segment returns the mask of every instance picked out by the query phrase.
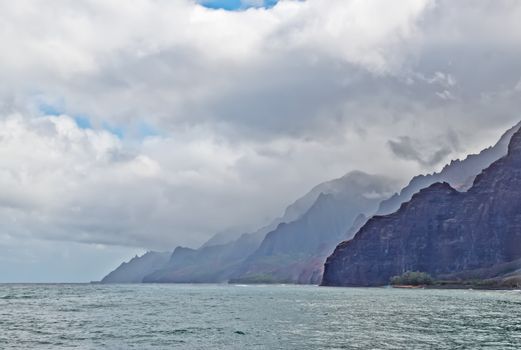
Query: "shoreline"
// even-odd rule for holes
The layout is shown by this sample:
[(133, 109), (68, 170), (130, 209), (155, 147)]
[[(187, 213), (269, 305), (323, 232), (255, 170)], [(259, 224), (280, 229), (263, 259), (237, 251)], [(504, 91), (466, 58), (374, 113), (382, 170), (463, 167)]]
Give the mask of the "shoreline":
[(464, 290), (512, 291), (519, 290), (521, 291), (521, 286), (515, 286), (511, 287), (503, 286), (484, 285), (474, 284), (455, 283), (424, 285), (392, 285), (370, 286), (325, 286), (314, 284), (271, 283), (111, 283), (89, 282), (1, 282), (0, 286), (33, 285), (49, 286), (58, 285), (84, 285), (99, 286), (122, 285), (126, 286), (139, 285), (192, 285), (196, 286), (211, 285), (246, 286), (310, 286), (330, 288), (382, 288), (405, 289), (411, 289)]
[(456, 284), (434, 285), (420, 285), (416, 286), (410, 285), (400, 285), (390, 286), (391, 288), (400, 289), (435, 289), (440, 290), (444, 289), (449, 290), (489, 290), (494, 291), (492, 290), (502, 291), (521, 290), (521, 287), (492, 286), (476, 285), (460, 284), (454, 283)]

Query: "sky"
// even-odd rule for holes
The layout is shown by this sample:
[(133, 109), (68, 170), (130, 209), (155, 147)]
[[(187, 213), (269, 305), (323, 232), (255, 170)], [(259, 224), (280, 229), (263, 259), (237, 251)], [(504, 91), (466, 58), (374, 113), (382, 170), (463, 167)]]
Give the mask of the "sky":
[(0, 0), (0, 235), (0, 282), (76, 282), (98, 280), (122, 261), (148, 250), (173, 250), (177, 245), (197, 247), (217, 232), (229, 230), (252, 231), (282, 214), (284, 208), (317, 184), (355, 170), (391, 176), (404, 184), (414, 175), (438, 170), (447, 162), (492, 145), (502, 133), (521, 119), (521, 2), (514, 0), (406, 0), (398, 2), (383, 0), (315, 0), (249, 1), (139, 0), (14, 1)]

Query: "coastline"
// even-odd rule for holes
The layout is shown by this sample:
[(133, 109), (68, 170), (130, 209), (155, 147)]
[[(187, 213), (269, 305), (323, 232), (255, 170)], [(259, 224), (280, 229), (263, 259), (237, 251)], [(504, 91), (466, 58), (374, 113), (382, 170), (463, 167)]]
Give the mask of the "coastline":
[(504, 286), (491, 286), (475, 284), (453, 283), (455, 284), (444, 284), (422, 285), (415, 286), (411, 285), (391, 285), (390, 288), (403, 289), (435, 289), (444, 290), (442, 289), (449, 290), (493, 290), (502, 291), (521, 290), (521, 287), (517, 286), (508, 287)]

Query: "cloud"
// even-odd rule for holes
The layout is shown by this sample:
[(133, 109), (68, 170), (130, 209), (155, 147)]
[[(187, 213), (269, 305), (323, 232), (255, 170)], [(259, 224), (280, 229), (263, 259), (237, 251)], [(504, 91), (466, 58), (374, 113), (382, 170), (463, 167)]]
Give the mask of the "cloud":
[(271, 8), (254, 7), (238, 11), (213, 10), (187, 0), (135, 0), (131, 6), (124, 0), (55, 1), (51, 4), (22, 0), (2, 4), (0, 38), (4, 54), (0, 55), (0, 212), (2, 231), (13, 237), (152, 248), (171, 248), (178, 244), (196, 246), (217, 231), (232, 227), (252, 229), (282, 212), (284, 206), (316, 184), (356, 169), (374, 173), (394, 174), (404, 182), (417, 173), (436, 170), (446, 160), (485, 148), (518, 119), (521, 101), (515, 88), (521, 75), (521, 4), (513, 1), (402, 1), (399, 5), (385, 1), (331, 0), (281, 1)]
[[(266, 94), (277, 85), (290, 91), (311, 83), (301, 72), (310, 71), (310, 78), (320, 76), (324, 67), (332, 64), (349, 74), (355, 68), (367, 69), (377, 74), (387, 74), (399, 68), (409, 50), (401, 52), (401, 44), (416, 37), (416, 20), (427, 6), (428, 1), (406, 1), (399, 8), (380, 1), (282, 1), (271, 9), (252, 9), (242, 12), (217, 11), (198, 6), (189, 1), (136, 1), (131, 8), (123, 1), (101, 2), (97, 1), (59, 2), (38, 8), (31, 2), (22, 1), (3, 6), (2, 17), (6, 30), (0, 34), (0, 39), (10, 53), (0, 58), (5, 78), (20, 91), (30, 94), (36, 91), (49, 98), (59, 97), (66, 101), (67, 112), (88, 114), (97, 119), (110, 118), (125, 123), (143, 116), (171, 129), (182, 123), (195, 123), (216, 118), (226, 122), (229, 114), (248, 118), (248, 110), (240, 104), (230, 111), (231, 106), (220, 104), (239, 93), (252, 100), (258, 94)], [(281, 114), (290, 105), (283, 94), (277, 110), (265, 109), (265, 115), (276, 113), (278, 118), (287, 118)]]
[(451, 153), (451, 149), (447, 147), (443, 147), (435, 150), (426, 156), (422, 146), (422, 145), (419, 141), (407, 136), (403, 136), (395, 140), (387, 141), (392, 152), (398, 157), (402, 159), (415, 161), (424, 166), (433, 166), (438, 164), (446, 158)]
[[(202, 243), (211, 233), (230, 226), (237, 226), (247, 230), (253, 230), (281, 213), (285, 205), (317, 183), (343, 173), (346, 168), (344, 164), (336, 164), (330, 160), (341, 156), (333, 145), (318, 145), (313, 141), (286, 139), (262, 143), (254, 142), (235, 144), (218, 137), (213, 131), (205, 128), (192, 129), (167, 136), (149, 136), (136, 143), (128, 144), (109, 131), (79, 127), (73, 118), (66, 115), (52, 116), (32, 116), (13, 114), (0, 119), (0, 211), (1, 231), (11, 237), (138, 247), (153, 249), (170, 249), (179, 244), (194, 246)], [(311, 155), (324, 161), (322, 167), (304, 160)], [(295, 184), (295, 178), (299, 178), (301, 183)], [(344, 159), (350, 160), (346, 153)]]

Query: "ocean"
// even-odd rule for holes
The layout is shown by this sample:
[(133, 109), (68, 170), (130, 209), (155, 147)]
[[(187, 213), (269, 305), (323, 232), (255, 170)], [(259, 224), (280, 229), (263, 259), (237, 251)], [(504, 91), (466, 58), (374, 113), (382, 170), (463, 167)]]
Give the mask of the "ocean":
[(521, 291), (493, 291), (372, 288), (329, 288), (313, 286), (294, 286), (278, 285), (260, 286), (218, 285), (155, 285), (27, 284), (13, 285), (0, 285), (0, 349), (307, 349), (521, 349)]

